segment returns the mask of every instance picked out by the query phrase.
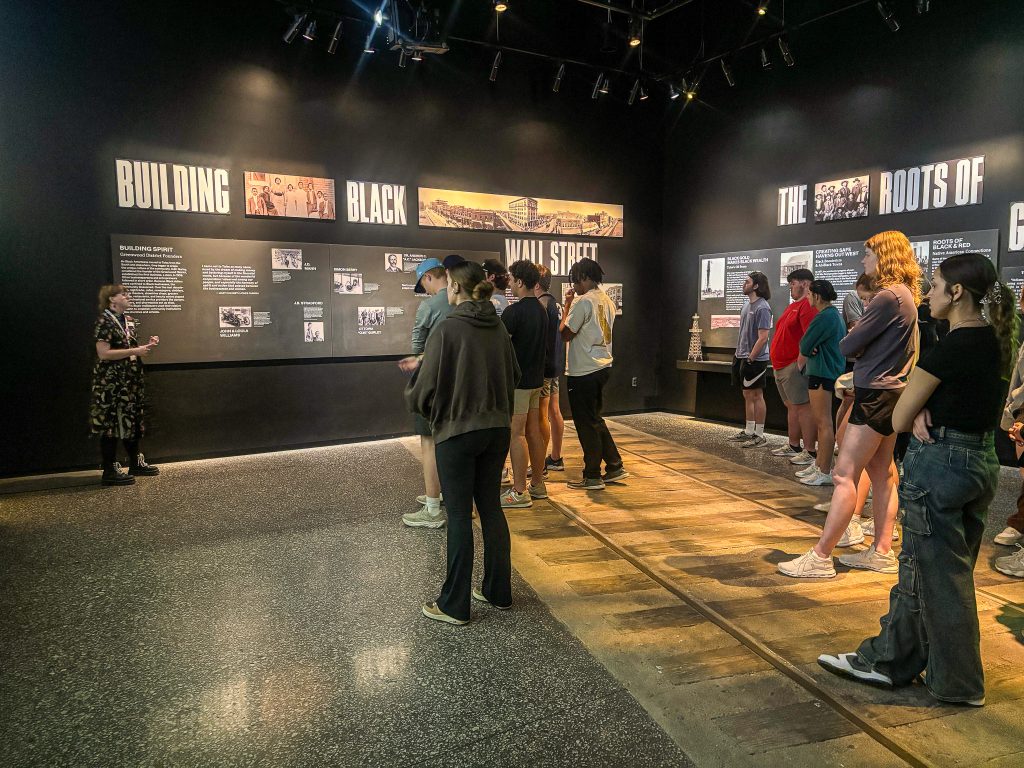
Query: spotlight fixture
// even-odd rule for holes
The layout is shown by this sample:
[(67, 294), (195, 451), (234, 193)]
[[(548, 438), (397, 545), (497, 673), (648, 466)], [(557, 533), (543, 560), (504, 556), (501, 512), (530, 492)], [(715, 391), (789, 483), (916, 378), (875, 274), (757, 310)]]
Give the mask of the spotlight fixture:
[(679, 98), (680, 93), (674, 85), (670, 84), (669, 87), (669, 97), (671, 100), (675, 100)]
[(930, 0), (916, 0), (916, 11), (918, 15), (924, 15), (930, 11)]
[(305, 12), (295, 15), (292, 23), (287, 30), (283, 38), (284, 42), (289, 44), (293, 42), (303, 24), (309, 16), (309, 12)]
[(565, 74), (565, 65), (563, 62), (559, 67), (554, 80), (552, 87), (552, 91), (556, 93), (560, 91), (561, 84)]
[(795, 61), (792, 55), (787, 42), (785, 38), (781, 37), (777, 39), (779, 48), (786, 66), (791, 67), (795, 66)]
[(505, 12), (508, 8), (508, 4), (500, 0), (494, 0), (494, 4), (493, 2), (495, 12), (500, 13)]
[(610, 79), (606, 76), (603, 80), (599, 89), (601, 94), (608, 94), (610, 89)]
[(684, 79), (681, 82), (682, 91), (688, 101), (692, 100), (695, 98), (697, 90), (697, 82), (693, 81), (689, 83)]
[(720, 64), (721, 70), (726, 81), (729, 87), (735, 87), (736, 83), (730, 66), (725, 59), (721, 59)]
[(639, 93), (641, 89), (640, 81), (641, 80), (637, 79), (634, 84), (630, 92), (628, 99), (628, 105), (632, 106), (636, 100)]
[(380, 7), (373, 13), (373, 19), (376, 26), (378, 27), (382, 26), (384, 18), (383, 11)]
[(630, 23), (629, 39), (628, 40), (630, 47), (636, 47), (640, 45), (642, 41), (642, 20), (636, 17), (632, 17)]
[(767, 13), (767, 9), (769, 4), (769, 0), (761, 0), (758, 4), (757, 11), (757, 15), (761, 16), (765, 16)]
[(423, 59), (421, 51), (417, 49), (412, 53), (411, 60), (415, 62), (422, 62)]
[(897, 32), (900, 28), (899, 22), (895, 17), (893, 12), (889, 5), (884, 0), (880, 0), (875, 4), (880, 15), (892, 32)]
[(502, 54), (500, 50), (496, 53), (489, 77), (490, 82), (495, 82), (497, 78), (499, 68), (502, 61)]
[(772, 69), (772, 63), (767, 50), (763, 45), (760, 49), (760, 57), (761, 65), (763, 69)]
[(338, 20), (332, 32), (329, 42), (328, 49), (327, 48), (329, 54), (335, 54), (342, 31), (342, 21)]
[(607, 92), (602, 90), (602, 84), (604, 81), (604, 72), (598, 74), (593, 86), (591, 98), (593, 99), (597, 99), (600, 93)]
[(639, 100), (644, 101), (648, 99), (648, 94), (646, 90), (641, 86), (639, 94)]
[(315, 40), (316, 34), (316, 20), (310, 20), (303, 34), (304, 39), (311, 41)]
[(398, 64), (399, 68), (406, 68), (407, 62), (407, 52), (403, 47), (400, 52)]

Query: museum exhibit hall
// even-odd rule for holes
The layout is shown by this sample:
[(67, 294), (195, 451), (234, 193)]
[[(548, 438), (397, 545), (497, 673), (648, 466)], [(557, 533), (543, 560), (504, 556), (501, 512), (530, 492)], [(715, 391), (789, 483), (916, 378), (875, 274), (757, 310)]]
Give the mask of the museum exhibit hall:
[(0, 244), (6, 325), (0, 529), (0, 766), (794, 766), (1024, 767), (1024, 5), (1010, 0), (238, 0), (211, 3), (6, 1), (0, 9), (0, 148), (8, 182), (0, 186)]

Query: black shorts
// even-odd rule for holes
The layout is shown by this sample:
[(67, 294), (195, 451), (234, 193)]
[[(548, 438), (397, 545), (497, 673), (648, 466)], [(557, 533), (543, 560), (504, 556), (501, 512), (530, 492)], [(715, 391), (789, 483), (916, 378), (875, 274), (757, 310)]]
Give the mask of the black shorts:
[(808, 378), (808, 389), (811, 390), (823, 389), (829, 392), (834, 392), (835, 379), (810, 375)]
[(746, 358), (740, 358), (734, 357), (732, 369), (732, 384), (746, 390), (763, 389), (766, 385), (768, 361), (751, 361)]
[(867, 426), (884, 437), (893, 434), (892, 415), (903, 389), (873, 389), (854, 387), (854, 403), (849, 420), (850, 424)]

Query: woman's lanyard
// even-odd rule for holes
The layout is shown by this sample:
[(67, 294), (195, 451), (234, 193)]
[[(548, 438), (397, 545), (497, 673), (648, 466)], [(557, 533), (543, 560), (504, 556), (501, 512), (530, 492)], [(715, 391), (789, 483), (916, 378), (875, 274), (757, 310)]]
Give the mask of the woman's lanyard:
[[(126, 328), (127, 324), (125, 320), (125, 326), (122, 326), (118, 316), (110, 310), (108, 308), (105, 313), (114, 323), (127, 343), (130, 349), (131, 341), (131, 335)], [(137, 355), (131, 355), (130, 358), (133, 361), (137, 359)]]

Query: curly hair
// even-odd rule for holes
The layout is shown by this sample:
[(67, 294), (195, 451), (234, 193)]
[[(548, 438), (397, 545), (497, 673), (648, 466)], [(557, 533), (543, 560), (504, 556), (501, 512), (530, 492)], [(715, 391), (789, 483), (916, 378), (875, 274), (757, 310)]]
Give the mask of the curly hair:
[(899, 284), (905, 285), (912, 293), (915, 306), (921, 304), (921, 292), (920, 288), (921, 268), (916, 260), (909, 240), (904, 233), (897, 231), (884, 231), (873, 236), (865, 242), (865, 248), (871, 248), (879, 260), (874, 275), (876, 288), (880, 289)]

